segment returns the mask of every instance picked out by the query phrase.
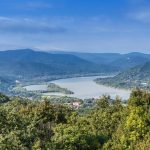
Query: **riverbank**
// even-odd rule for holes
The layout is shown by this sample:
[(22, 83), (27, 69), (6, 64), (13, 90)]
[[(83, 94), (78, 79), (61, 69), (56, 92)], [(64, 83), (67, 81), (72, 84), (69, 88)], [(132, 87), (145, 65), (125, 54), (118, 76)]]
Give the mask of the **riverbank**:
[[(107, 86), (95, 84), (94, 80), (99, 77), (104, 78), (109, 77), (107, 76), (94, 76), (90, 77), (80, 77), (64, 79), (56, 80), (55, 80), (51, 82), (57, 85), (58, 85), (63, 88), (66, 88), (74, 92), (75, 93), (70, 96), (76, 97), (81, 99), (94, 98), (98, 98), (104, 94), (109, 95), (114, 98), (117, 96), (119, 96), (124, 99), (125, 99), (129, 98), (130, 92), (131, 91), (125, 90), (124, 90), (113, 88)], [(51, 93), (48, 94), (51, 95)]]

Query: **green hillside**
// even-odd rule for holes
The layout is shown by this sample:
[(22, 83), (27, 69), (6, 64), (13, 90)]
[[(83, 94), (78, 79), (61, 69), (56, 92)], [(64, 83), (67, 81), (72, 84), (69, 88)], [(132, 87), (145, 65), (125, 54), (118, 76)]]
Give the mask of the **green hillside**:
[(150, 89), (150, 62), (148, 62), (141, 65), (137, 66), (133, 68), (123, 72), (114, 77), (110, 78), (106, 78), (105, 80), (101, 79), (97, 79), (95, 80), (97, 83), (111, 86), (122, 88), (133, 88), (138, 87), (146, 89)]
[(127, 70), (138, 65), (145, 63), (149, 61), (150, 61), (150, 54), (146, 54), (137, 52), (127, 53), (129, 54), (110, 53), (88, 53), (72, 52), (65, 52), (57, 51), (59, 52), (54, 52), (52, 53), (59, 54), (71, 54), (86, 60), (100, 65), (105, 65), (113, 68), (117, 71), (122, 71)]
[(7, 76), (23, 78), (27, 78), (45, 76), (58, 75), (62, 75), (80, 74), (97, 73), (112, 72), (114, 71), (112, 67), (107, 66), (103, 65), (99, 65), (89, 61), (70, 54), (50, 54), (50, 53), (34, 51), (29, 49), (25, 49), (23, 50), (19, 50), (1, 51), (0, 54), (0, 72), (1, 76)]

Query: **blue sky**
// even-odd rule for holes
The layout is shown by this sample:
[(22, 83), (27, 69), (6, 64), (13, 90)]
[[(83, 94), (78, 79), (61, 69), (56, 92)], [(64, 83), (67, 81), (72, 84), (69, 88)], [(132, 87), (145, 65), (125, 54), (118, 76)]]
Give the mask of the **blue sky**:
[(141, 52), (150, 53), (150, 0), (0, 0), (0, 50), (22, 48), (31, 48), (43, 50), (61, 50), (68, 51), (91, 52), (116, 52), (125, 53), (135, 51)]

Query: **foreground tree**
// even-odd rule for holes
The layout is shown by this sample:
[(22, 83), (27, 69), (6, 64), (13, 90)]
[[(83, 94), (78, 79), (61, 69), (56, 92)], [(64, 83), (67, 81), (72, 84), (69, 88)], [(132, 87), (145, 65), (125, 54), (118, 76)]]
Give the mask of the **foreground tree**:
[(117, 97), (114, 101), (108, 96), (104, 96), (97, 100), (97, 105), (92, 109), (85, 114), (78, 114), (78, 112), (74, 111), (69, 108), (65, 106), (59, 105), (54, 105), (49, 102), (45, 100), (40, 102), (36, 101), (30, 101), (25, 99), (19, 98), (12, 98), (7, 102), (0, 104), (0, 149), (5, 150), (54, 150), (62, 150), (150, 150), (150, 93), (140, 90), (136, 90), (132, 92), (130, 97), (126, 105), (123, 105), (121, 99)]
[(106, 148), (113, 149), (117, 149), (121, 150), (126, 149), (132, 150), (137, 148), (139, 146), (138, 150), (139, 149), (144, 150), (148, 150), (150, 147), (149, 148), (150, 142), (149, 144), (150, 126), (150, 93), (144, 91), (138, 90), (132, 92), (126, 108), (124, 111), (124, 114), (126, 114), (122, 123), (121, 123), (116, 131), (113, 135), (113, 136), (112, 140), (108, 142)]

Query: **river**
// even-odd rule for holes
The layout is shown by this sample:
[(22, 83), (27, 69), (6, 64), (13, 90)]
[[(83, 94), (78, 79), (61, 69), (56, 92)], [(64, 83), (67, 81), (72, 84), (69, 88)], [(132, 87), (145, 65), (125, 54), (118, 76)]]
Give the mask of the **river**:
[[(128, 99), (131, 92), (131, 91), (128, 90), (118, 89), (111, 87), (96, 84), (93, 80), (100, 77), (105, 79), (106, 76), (93, 76), (91, 77), (79, 77), (73, 78), (61, 79), (53, 81), (50, 83), (54, 83), (60, 86), (61, 87), (66, 88), (74, 92), (74, 94), (67, 96), (75, 97), (83, 99), (92, 98), (97, 98), (105, 94), (107, 94), (114, 98), (117, 96), (118, 96), (125, 100), (126, 99)], [(45, 90), (47, 86), (45, 85), (29, 85), (31, 86), (26, 86), (25, 88), (30, 91), (39, 90)], [(51, 95), (55, 95), (64, 96), (64, 94), (58, 93), (46, 93), (44, 94), (48, 96)]]

